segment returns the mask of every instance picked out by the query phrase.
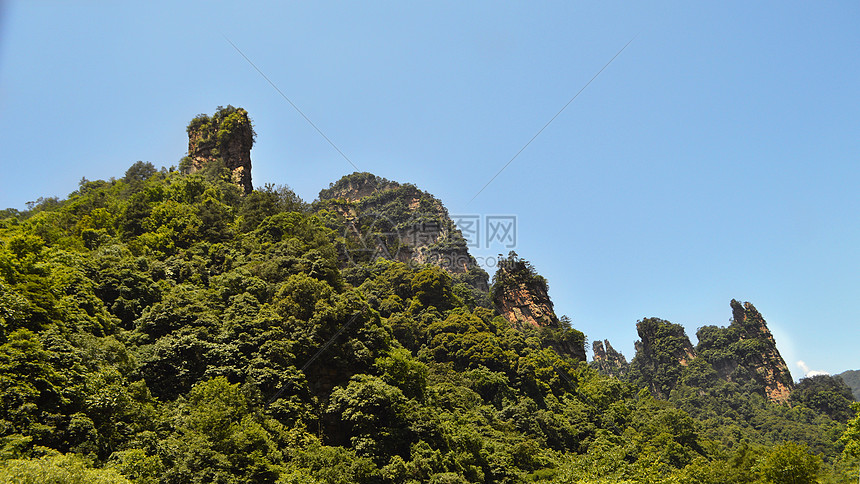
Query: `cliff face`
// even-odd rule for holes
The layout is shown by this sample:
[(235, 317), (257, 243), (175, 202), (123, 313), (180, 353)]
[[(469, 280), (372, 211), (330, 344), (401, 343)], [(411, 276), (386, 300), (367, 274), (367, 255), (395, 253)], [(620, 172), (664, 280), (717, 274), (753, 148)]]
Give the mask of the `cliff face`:
[(410, 184), (401, 184), (367, 173), (354, 173), (342, 178), (320, 193), (317, 208), (335, 213), (340, 217), (345, 228), (343, 235), (347, 245), (345, 252), (346, 262), (361, 262), (380, 257), (407, 263), (438, 265), (481, 291), (488, 292), (487, 273), (481, 269), (468, 251), (467, 242), (451, 219), (446, 209), (438, 199)]
[(637, 322), (637, 330), (641, 340), (635, 343), (636, 355), (631, 363), (630, 372), (631, 380), (639, 385), (648, 387), (654, 395), (663, 398), (667, 398), (672, 389), (676, 387), (682, 377), (683, 370), (696, 356), (694, 349), (682, 326), (657, 318), (648, 318)]
[(733, 299), (731, 303), (733, 319), (728, 327), (705, 326), (698, 331), (699, 344), (697, 348), (699, 352), (714, 368), (720, 377), (727, 380), (750, 385), (754, 390), (762, 393), (771, 400), (777, 402), (786, 402), (794, 385), (790, 372), (778, 350), (774, 339), (764, 319), (754, 306), (750, 302), (741, 303)]
[(224, 108), (220, 107), (212, 117), (204, 114), (199, 115), (186, 127), (189, 138), (188, 155), (179, 168), (186, 173), (194, 173), (219, 160), (229, 172), (233, 181), (246, 194), (252, 191), (250, 151), (254, 142), (255, 134), (247, 112), (243, 109), (230, 106)]
[(592, 347), (594, 355), (591, 365), (593, 367), (602, 374), (621, 379), (626, 378), (629, 368), (629, 364), (624, 356), (613, 348), (607, 339), (602, 342), (598, 340), (593, 342)]
[(568, 355), (585, 362), (584, 335), (580, 332), (570, 328), (568, 322), (559, 320), (554, 311), (553, 304), (548, 295), (548, 286), (546, 280), (535, 272), (534, 268), (528, 262), (518, 258), (515, 253), (511, 253), (507, 259), (501, 259), (493, 281), (492, 300), (498, 312), (515, 327), (528, 327), (537, 328), (544, 337), (545, 341), (559, 353)]
[[(786, 402), (794, 385), (791, 375), (762, 316), (750, 302), (742, 303), (732, 299), (733, 320), (728, 327), (704, 326), (697, 331), (698, 345), (693, 348), (682, 326), (654, 318), (643, 320), (636, 324), (641, 340), (636, 342), (636, 355), (630, 365), (629, 380), (641, 386), (646, 386), (657, 396), (664, 398), (685, 378), (701, 381), (701, 368), (691, 373), (688, 367), (694, 359), (711, 368), (710, 372), (720, 379), (737, 383), (747, 391), (761, 394), (772, 401), (782, 403)], [(603, 366), (605, 359), (595, 344), (595, 362)]]
[(559, 321), (554, 311), (552, 303), (544, 288), (538, 284), (530, 285), (524, 282), (516, 282), (498, 293), (494, 299), (495, 304), (501, 315), (511, 322), (518, 322), (538, 328), (557, 326)]

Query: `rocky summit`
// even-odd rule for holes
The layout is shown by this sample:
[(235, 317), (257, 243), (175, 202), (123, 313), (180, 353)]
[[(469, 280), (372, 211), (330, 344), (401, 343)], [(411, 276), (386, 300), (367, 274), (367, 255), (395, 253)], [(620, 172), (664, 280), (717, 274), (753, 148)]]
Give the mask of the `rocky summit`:
[(648, 387), (653, 394), (662, 398), (668, 398), (672, 391), (681, 384), (695, 379), (692, 375), (710, 374), (722, 381), (735, 383), (778, 403), (784, 403), (789, 400), (794, 382), (763, 317), (750, 302), (741, 303), (733, 299), (730, 303), (733, 317), (729, 327), (703, 326), (697, 332), (698, 343), (694, 348), (682, 326), (657, 318), (647, 318), (637, 322), (637, 330), (641, 340), (635, 341), (636, 354), (628, 368), (606, 341), (606, 351), (600, 342), (594, 342), (594, 366), (604, 374), (623, 377), (624, 372), (632, 382)]
[(348, 263), (366, 262), (379, 257), (411, 264), (432, 264), (442, 268), (485, 293), (488, 289), (488, 276), (468, 251), (467, 242), (440, 200), (411, 184), (402, 184), (368, 173), (357, 172), (343, 177), (320, 192), (316, 209), (336, 216), (340, 225), (336, 230), (343, 235), (346, 245), (344, 254)]
[(188, 140), (188, 155), (180, 164), (180, 169), (186, 173), (196, 173), (208, 166), (219, 164), (228, 171), (233, 182), (246, 194), (250, 193), (253, 189), (251, 177), (251, 163), (250, 152), (255, 140), (255, 133), (250, 119), (246, 110), (229, 106), (218, 108), (213, 116), (201, 114), (194, 118), (187, 127)]
[(362, 172), (344, 176), (307, 203), (285, 185), (252, 187), (250, 153), (255, 134), (246, 110), (229, 106), (190, 121), (188, 151), (177, 170), (138, 161), (119, 179), (84, 181), (64, 200), (46, 198), (25, 211), (5, 209), (0, 219), (0, 482), (184, 483), (188, 482), (388, 484), (403, 483), (692, 483), (853, 482), (860, 453), (860, 417), (852, 407), (852, 392), (842, 379), (821, 375), (794, 384), (762, 315), (750, 304), (733, 300), (730, 325), (700, 327), (695, 348), (681, 326), (656, 317), (639, 320), (635, 356), (630, 363), (607, 341), (593, 342), (594, 362), (586, 364), (585, 335), (553, 307), (548, 282), (529, 261), (512, 252), (500, 257), (491, 285), (441, 201), (418, 187)]

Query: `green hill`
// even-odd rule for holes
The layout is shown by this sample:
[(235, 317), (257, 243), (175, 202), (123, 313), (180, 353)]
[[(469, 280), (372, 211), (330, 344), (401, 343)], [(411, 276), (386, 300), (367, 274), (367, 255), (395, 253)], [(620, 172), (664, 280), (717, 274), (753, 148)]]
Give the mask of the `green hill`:
[[(306, 203), (285, 186), (250, 189), (250, 174), (229, 159), (230, 136), (229, 117), (245, 111), (230, 107), (211, 118), (197, 117), (190, 127), (215, 126), (204, 136), (189, 128), (208, 155), (187, 160), (182, 171), (137, 161), (119, 179), (83, 181), (66, 199), (44, 199), (27, 211), (5, 209), (0, 220), (0, 482), (271, 483), (415, 483), (626, 482), (669, 483), (846, 482), (854, 476), (855, 456), (842, 453), (843, 444), (860, 442), (838, 387), (829, 380), (803, 384), (804, 397), (778, 404), (741, 370), (723, 373), (713, 365), (732, 350), (750, 362), (757, 344), (733, 333), (714, 329), (707, 356), (679, 362), (670, 358), (634, 359), (634, 380), (603, 375), (583, 361), (585, 336), (551, 311), (546, 282), (525, 259), (510, 253), (494, 287), (487, 287), (487, 274), (464, 258), (465, 267), (441, 263), (430, 254), (462, 254), (464, 248), (440, 201), (411, 185), (379, 180), (369, 187), (366, 173), (334, 183), (316, 203)], [(667, 321), (648, 319), (657, 341)], [(382, 208), (384, 216), (371, 223), (361, 217)], [(254, 129), (239, 122), (245, 140)], [(660, 394), (648, 392), (658, 382)]]
[(836, 375), (836, 376), (840, 377), (851, 389), (855, 400), (860, 401), (860, 370), (849, 370)]

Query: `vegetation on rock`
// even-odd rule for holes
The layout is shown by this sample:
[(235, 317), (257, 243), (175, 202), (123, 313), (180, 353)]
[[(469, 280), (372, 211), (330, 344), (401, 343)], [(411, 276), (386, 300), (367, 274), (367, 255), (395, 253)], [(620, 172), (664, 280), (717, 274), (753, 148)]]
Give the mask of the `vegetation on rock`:
[[(584, 362), (585, 337), (565, 318), (546, 313), (551, 325), (516, 324), (496, 309), (511, 290), (546, 298), (547, 283), (528, 262), (512, 253), (490, 288), (480, 286), (481, 270), (456, 272), (431, 261), (380, 257), (350, 258), (349, 223), (365, 235), (376, 229), (361, 226), (356, 215), (377, 209), (397, 227), (426, 219), (449, 223), (441, 203), (413, 187), (380, 180), (386, 189), (349, 200), (337, 191), (370, 178), (362, 175), (333, 186), (319, 202), (306, 204), (287, 188), (269, 186), (244, 194), (221, 169), (185, 174), (138, 161), (118, 180), (83, 181), (66, 199), (44, 199), (25, 211), (5, 210), (0, 221), (0, 479), (5, 482), (268, 483), (641, 482), (670, 483), (849, 482), (860, 458), (860, 406), (847, 411), (848, 396), (840, 380), (825, 378), (804, 379), (786, 404), (773, 403), (743, 372), (722, 373), (714, 363), (751, 354), (740, 339), (722, 347), (716, 330), (682, 363), (690, 349), (672, 323), (654, 319), (639, 324), (667, 344), (650, 353), (651, 368), (634, 359), (626, 380), (604, 375)], [(207, 133), (202, 145), (221, 150), (213, 121), (199, 118), (188, 128)], [(414, 209), (400, 202), (417, 196)]]
[(254, 188), (251, 182), (251, 168), (250, 151), (253, 146), (256, 136), (252, 123), (246, 110), (228, 105), (227, 107), (218, 107), (214, 115), (200, 114), (189, 123), (186, 130), (189, 136), (188, 155), (179, 162), (179, 170), (184, 173), (192, 173), (206, 169), (213, 171), (224, 169), (228, 171), (233, 181), (247, 194)]

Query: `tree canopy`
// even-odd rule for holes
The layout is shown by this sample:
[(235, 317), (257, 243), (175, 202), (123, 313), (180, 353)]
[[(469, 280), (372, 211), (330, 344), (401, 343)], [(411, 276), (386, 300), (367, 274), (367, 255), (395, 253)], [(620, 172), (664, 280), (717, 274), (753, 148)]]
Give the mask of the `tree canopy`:
[[(846, 408), (851, 398), (839, 380), (818, 377), (802, 381), (790, 404), (776, 405), (737, 383), (717, 379), (709, 359), (619, 381), (556, 349), (562, 341), (582, 347), (585, 338), (565, 318), (555, 331), (513, 326), (493, 309), (489, 291), (479, 289), (480, 274), (452, 274), (436, 265), (347, 257), (350, 244), (331, 200), (308, 205), (286, 187), (267, 186), (244, 195), (217, 169), (189, 175), (137, 161), (120, 179), (83, 181), (66, 199), (46, 199), (24, 212), (5, 210), (0, 226), (0, 480), (8, 482), (264, 483), (647, 482), (843, 482), (858, 456), (858, 407)], [(422, 217), (401, 202), (413, 189), (406, 185), (380, 193), (394, 224), (413, 223)], [(498, 273), (495, 290), (509, 282), (548, 285), (529, 262), (512, 253), (509, 261), (521, 270)], [(207, 132), (202, 140), (217, 149), (218, 126), (228, 125), (236, 109), (192, 121), (188, 128)], [(434, 218), (444, 214), (435, 198), (419, 199)], [(652, 384), (664, 389), (664, 398), (657, 398), (646, 388)], [(333, 185), (327, 195), (351, 186), (345, 182)]]

